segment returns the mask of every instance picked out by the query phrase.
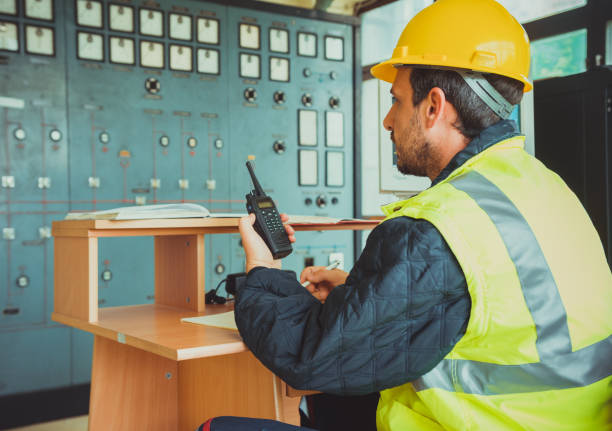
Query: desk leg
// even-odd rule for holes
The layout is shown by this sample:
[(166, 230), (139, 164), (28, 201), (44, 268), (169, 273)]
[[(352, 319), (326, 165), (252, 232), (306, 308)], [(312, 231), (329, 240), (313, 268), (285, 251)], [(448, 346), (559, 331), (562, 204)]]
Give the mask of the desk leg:
[(89, 423), (89, 431), (132, 431), (138, 429), (150, 431), (193, 431), (208, 418), (226, 415), (273, 419), (297, 425), (299, 421), (298, 406), (299, 398), (288, 398), (283, 383), (260, 363), (250, 352), (182, 361), (178, 362), (99, 336), (95, 336), (93, 359)]
[(89, 421), (89, 431), (132, 430), (165, 431), (178, 429), (177, 412), (177, 362), (100, 336), (95, 336), (93, 358)]

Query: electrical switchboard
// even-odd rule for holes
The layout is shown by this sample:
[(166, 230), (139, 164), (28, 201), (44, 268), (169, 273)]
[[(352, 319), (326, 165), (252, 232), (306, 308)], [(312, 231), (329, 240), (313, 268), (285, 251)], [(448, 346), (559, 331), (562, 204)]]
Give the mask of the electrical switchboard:
[[(271, 195), (282, 213), (340, 217), (353, 217), (354, 102), (353, 97), (354, 23), (343, 19), (307, 17), (288, 8), (248, 8), (249, 2), (237, 2), (97, 0), (0, 0), (0, 271), (0, 395), (73, 385), (90, 381), (92, 336), (54, 323), (50, 318), (53, 306), (53, 246), (50, 222), (63, 218), (67, 212), (99, 210), (128, 205), (185, 202), (199, 203), (213, 212), (246, 213), (244, 196), (252, 186), (243, 162), (252, 159), (265, 192)], [(99, 305), (103, 307), (154, 302), (153, 238), (114, 238), (99, 240)], [(349, 267), (355, 258), (352, 232), (298, 233), (294, 251), (282, 265), (299, 273), (306, 264), (327, 265), (330, 259), (343, 259)], [(206, 289), (213, 288), (230, 273), (244, 271), (244, 255), (238, 235), (206, 235)]]

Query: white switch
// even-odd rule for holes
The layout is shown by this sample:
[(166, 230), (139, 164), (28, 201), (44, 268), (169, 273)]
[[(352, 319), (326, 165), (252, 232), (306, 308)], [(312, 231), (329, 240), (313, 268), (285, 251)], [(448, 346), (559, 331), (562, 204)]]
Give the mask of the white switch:
[(312, 110), (299, 110), (298, 117), (299, 141), (299, 145), (306, 146), (317, 146), (317, 112)]
[(187, 179), (179, 179), (179, 188), (185, 190), (189, 188), (189, 180)]
[(48, 226), (42, 226), (38, 228), (39, 236), (42, 239), (46, 239), (51, 238), (51, 228)]
[(326, 146), (331, 147), (344, 147), (343, 121), (343, 113), (330, 111), (326, 113)]
[(2, 230), (3, 235), (3, 239), (8, 240), (14, 240), (15, 238), (15, 229), (13, 228), (3, 228), (3, 232)]
[(326, 186), (344, 186), (344, 153), (336, 151), (328, 151), (326, 154)]
[(1, 182), (3, 188), (14, 188), (15, 186), (15, 181), (14, 176), (2, 176)]
[(38, 188), (41, 189), (49, 189), (51, 186), (51, 179), (48, 177), (38, 177)]
[(157, 178), (151, 178), (150, 180), (150, 184), (151, 188), (155, 189), (159, 189), (161, 186), (161, 180)]
[(98, 177), (89, 177), (88, 179), (88, 183), (90, 188), (99, 188), (100, 186), (100, 178)]
[(145, 205), (146, 203), (146, 196), (140, 195), (136, 196), (135, 197), (135, 201), (136, 205)]
[(317, 151), (313, 150), (300, 150), (298, 155), (299, 159), (299, 186), (317, 185), (318, 181), (318, 162)]
[(206, 179), (206, 186), (208, 190), (215, 190), (216, 188), (216, 180), (212, 179), (208, 179), (207, 181)]

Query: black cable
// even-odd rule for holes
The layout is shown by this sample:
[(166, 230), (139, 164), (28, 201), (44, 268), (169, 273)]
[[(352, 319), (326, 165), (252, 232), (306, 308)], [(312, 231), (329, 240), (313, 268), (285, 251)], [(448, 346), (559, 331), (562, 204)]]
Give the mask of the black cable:
[(228, 300), (227, 299), (216, 294), (218, 290), (224, 282), (225, 284), (228, 278), (224, 278), (226, 279), (221, 280), (216, 287), (207, 293), (205, 295), (205, 303), (208, 304), (226, 304), (224, 303)]

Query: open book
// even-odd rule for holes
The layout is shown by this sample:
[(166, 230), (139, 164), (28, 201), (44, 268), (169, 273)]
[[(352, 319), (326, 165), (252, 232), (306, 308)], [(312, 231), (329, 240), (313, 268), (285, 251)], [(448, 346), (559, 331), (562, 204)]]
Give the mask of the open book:
[(201, 218), (210, 217), (209, 210), (200, 205), (191, 203), (179, 203), (175, 204), (167, 204), (145, 205), (130, 206), (91, 212), (71, 212), (66, 215), (65, 220), (86, 220), (90, 219), (117, 220), (150, 219), (173, 218)]

